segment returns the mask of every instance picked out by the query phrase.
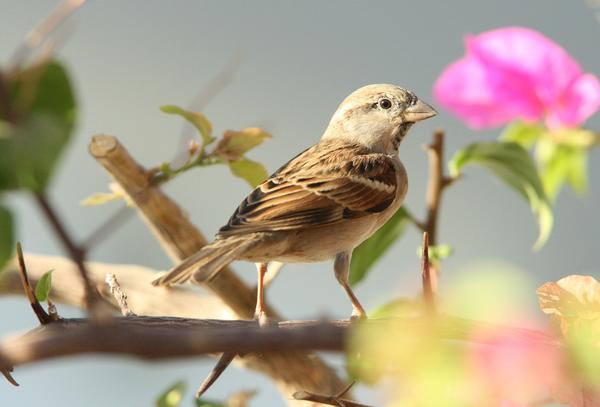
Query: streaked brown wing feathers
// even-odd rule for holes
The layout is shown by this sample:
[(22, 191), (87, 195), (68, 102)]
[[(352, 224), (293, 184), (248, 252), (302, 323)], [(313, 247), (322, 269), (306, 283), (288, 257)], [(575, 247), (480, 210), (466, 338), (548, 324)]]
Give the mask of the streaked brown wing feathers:
[(281, 168), (266, 181), (254, 190), (240, 205), (225, 226), (219, 231), (219, 235), (224, 236), (241, 233), (264, 231), (299, 229), (316, 225), (324, 225), (339, 222), (345, 218), (363, 216), (373, 212), (380, 212), (389, 206), (395, 198), (397, 186), (395, 166), (391, 158), (385, 155), (369, 153), (365, 148), (354, 144), (342, 144), (338, 142), (322, 142), (298, 156)]

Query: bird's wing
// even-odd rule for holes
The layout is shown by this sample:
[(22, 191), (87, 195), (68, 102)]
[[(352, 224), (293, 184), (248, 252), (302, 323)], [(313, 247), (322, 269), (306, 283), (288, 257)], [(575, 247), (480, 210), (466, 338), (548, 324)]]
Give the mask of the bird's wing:
[(383, 211), (394, 201), (397, 189), (397, 170), (392, 157), (383, 154), (373, 153), (359, 145), (336, 141), (323, 141), (302, 153), (290, 161), (254, 190), (239, 206), (226, 225), (220, 229), (218, 236), (222, 237), (255, 232), (300, 229), (337, 223), (349, 218), (354, 218)]

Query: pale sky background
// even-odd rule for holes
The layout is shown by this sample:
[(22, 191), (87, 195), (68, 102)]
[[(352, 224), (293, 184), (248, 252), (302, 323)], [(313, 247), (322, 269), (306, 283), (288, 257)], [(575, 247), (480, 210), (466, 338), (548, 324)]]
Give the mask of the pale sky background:
[[(69, 35), (58, 54), (72, 73), (81, 109), (77, 133), (56, 175), (51, 193), (75, 235), (83, 238), (116, 209), (118, 204), (83, 209), (78, 202), (92, 193), (107, 190), (107, 177), (86, 151), (91, 135), (101, 133), (115, 134), (138, 160), (149, 166), (173, 157), (177, 148), (183, 122), (158, 111), (162, 104), (186, 105), (236, 55), (242, 55), (233, 81), (204, 109), (217, 131), (264, 125), (275, 138), (249, 154), (273, 170), (318, 139), (339, 102), (354, 89), (369, 83), (391, 82), (412, 88), (421, 98), (434, 104), (430, 89), (445, 65), (463, 54), (463, 35), (512, 24), (539, 29), (564, 46), (586, 70), (600, 75), (600, 28), (592, 7), (582, 0), (426, 1), (180, 1), (132, 0), (128, 1), (90, 1), (69, 21)], [(591, 189), (584, 199), (564, 190), (557, 202), (554, 233), (540, 254), (530, 250), (538, 231), (527, 204), (481, 168), (468, 168), (466, 177), (446, 192), (441, 217), (441, 242), (454, 245), (456, 253), (444, 263), (443, 286), (449, 285), (456, 275), (483, 261), (505, 261), (522, 270), (530, 279), (528, 286), (532, 310), (536, 305), (534, 290), (541, 283), (573, 273), (598, 275), (597, 255), (600, 220), (598, 216), (600, 158), (597, 151), (590, 158)], [(203, 359), (165, 363), (144, 363), (135, 359), (83, 357), (44, 363), (16, 369), (15, 376), (21, 387), (0, 383), (1, 406), (151, 406), (157, 394), (178, 379), (186, 379), (190, 387), (183, 406), (192, 406), (191, 394), (215, 361)], [(325, 314), (336, 317), (348, 317), (351, 306), (334, 278), (330, 263), (288, 266), (267, 293), (269, 299), (289, 318), (312, 318)], [(222, 225), (249, 189), (243, 181), (232, 178), (225, 167), (216, 167), (192, 171), (169, 185), (166, 190), (189, 212), (193, 221), (210, 237)], [(356, 292), (367, 309), (400, 296), (415, 296), (421, 287), (416, 250), (421, 238), (413, 229), (396, 244)], [(418, 215), (423, 215), (427, 162), (422, 147), (435, 127), (447, 129), (447, 156), (470, 141), (496, 138), (498, 131), (474, 133), (441, 109), (438, 117), (416, 126), (400, 149), (410, 177), (407, 205)], [(134, 218), (90, 254), (92, 260), (120, 263), (135, 263), (159, 269), (168, 268), (171, 264), (140, 220)], [(0, 64), (4, 64), (28, 30), (52, 9), (56, 1), (0, 0)], [(27, 195), (10, 195), (4, 198), (18, 216), (18, 234), (28, 251), (55, 254), (63, 253)], [(252, 406), (282, 406), (281, 398), (264, 377), (231, 367), (208, 393), (217, 399), (240, 389), (260, 389)], [(2, 316), (0, 336), (35, 326), (34, 318), (23, 297), (0, 298)], [(239, 263), (234, 266), (250, 283), (255, 280), (253, 265)], [(359, 389), (358, 394), (363, 403), (376, 402), (373, 390)], [(588, 121), (589, 128), (600, 129), (600, 114)], [(61, 315), (76, 315), (76, 311), (60, 305)], [(343, 371), (342, 360), (332, 357), (332, 363)]]

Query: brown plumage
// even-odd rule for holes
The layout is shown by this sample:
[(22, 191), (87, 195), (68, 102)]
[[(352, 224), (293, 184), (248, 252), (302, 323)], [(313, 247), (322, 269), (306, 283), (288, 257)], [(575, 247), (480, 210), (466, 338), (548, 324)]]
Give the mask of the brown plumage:
[[(393, 85), (371, 85), (355, 91), (339, 107), (321, 141), (289, 161), (249, 194), (236, 209), (226, 225), (220, 229), (214, 241), (155, 281), (155, 285), (182, 283), (191, 280), (198, 283), (212, 279), (225, 265), (234, 260), (247, 260), (264, 264), (271, 261), (290, 262), (312, 262), (335, 258), (336, 277), (353, 301), (353, 315), (364, 317), (364, 312), (346, 281), (352, 249), (366, 239), (387, 221), (401, 205), (407, 190), (406, 172), (398, 157), (398, 145), (412, 124), (435, 114), (433, 109), (420, 101), (410, 92)], [(257, 313), (262, 314), (262, 290), (258, 291)], [(259, 267), (260, 282), (267, 267)]]

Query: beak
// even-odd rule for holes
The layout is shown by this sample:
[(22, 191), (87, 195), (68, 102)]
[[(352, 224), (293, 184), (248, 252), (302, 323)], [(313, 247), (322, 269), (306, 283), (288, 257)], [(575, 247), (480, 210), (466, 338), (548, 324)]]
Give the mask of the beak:
[(410, 106), (404, 110), (404, 120), (407, 122), (416, 122), (427, 119), (436, 115), (437, 115), (437, 111), (434, 108), (418, 99), (415, 105)]

